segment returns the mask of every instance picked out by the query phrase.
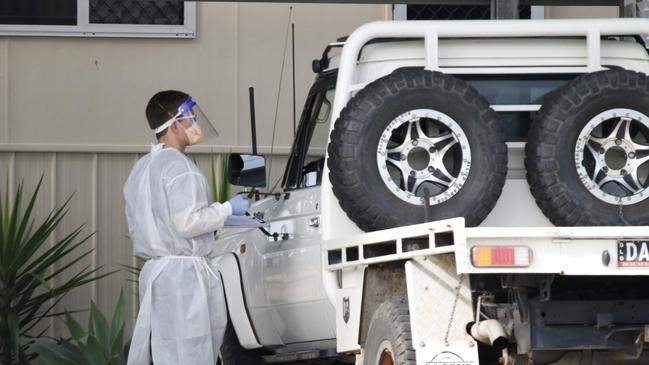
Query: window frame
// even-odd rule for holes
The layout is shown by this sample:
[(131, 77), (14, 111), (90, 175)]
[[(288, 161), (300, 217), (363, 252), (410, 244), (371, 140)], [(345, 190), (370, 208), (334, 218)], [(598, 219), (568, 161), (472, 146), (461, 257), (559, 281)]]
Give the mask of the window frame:
[[(300, 119), (300, 123), (291, 150), (284, 174), (282, 180), (282, 191), (290, 191), (313, 187), (315, 186), (303, 187), (299, 186), (303, 179), (302, 170), (313, 131), (312, 125), (308, 119), (312, 112), (313, 107), (319, 94), (324, 98), (328, 90), (335, 89), (337, 77), (337, 69), (328, 71), (319, 75), (309, 92)], [(317, 118), (317, 114), (313, 120), (314, 122)], [(295, 182), (295, 186), (291, 185)]]
[(51, 36), (74, 37), (121, 37), (144, 38), (196, 38), (196, 1), (184, 1), (184, 25), (132, 24), (90, 24), (90, 0), (77, 0), (77, 25), (56, 25), (0, 24), (0, 36)]

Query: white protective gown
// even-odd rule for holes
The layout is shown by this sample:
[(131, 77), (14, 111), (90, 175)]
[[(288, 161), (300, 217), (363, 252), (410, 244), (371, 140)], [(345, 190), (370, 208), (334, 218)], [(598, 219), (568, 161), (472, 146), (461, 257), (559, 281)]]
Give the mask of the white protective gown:
[(226, 324), (227, 316), (222, 285), (219, 274), (207, 258), (213, 249), (215, 231), (223, 227), (225, 220), (232, 212), (230, 204), (210, 204), (209, 190), (206, 178), (192, 161), (179, 151), (161, 144), (156, 146), (136, 163), (124, 187), (129, 232), (134, 242), (135, 255), (147, 259), (139, 278), (140, 307), (131, 344), (128, 361), (129, 365), (196, 365), (212, 365), (216, 363)]

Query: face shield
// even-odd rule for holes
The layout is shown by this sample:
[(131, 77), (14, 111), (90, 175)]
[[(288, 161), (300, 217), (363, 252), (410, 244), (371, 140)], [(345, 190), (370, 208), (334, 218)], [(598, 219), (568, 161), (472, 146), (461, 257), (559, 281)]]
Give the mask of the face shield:
[(197, 124), (202, 132), (202, 140), (208, 144), (215, 142), (215, 140), (219, 135), (218, 131), (200, 108), (194, 99), (190, 97), (190, 98), (180, 105), (177, 113), (153, 131), (157, 134), (167, 129), (175, 122), (182, 122), (187, 119), (192, 125)]

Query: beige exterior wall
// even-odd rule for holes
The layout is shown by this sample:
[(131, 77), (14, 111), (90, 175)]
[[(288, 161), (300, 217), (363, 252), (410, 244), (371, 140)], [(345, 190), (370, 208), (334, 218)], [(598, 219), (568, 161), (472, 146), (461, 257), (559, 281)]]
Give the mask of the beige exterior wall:
[[(104, 265), (103, 273), (135, 263), (127, 233), (121, 189), (133, 164), (153, 140), (144, 118), (144, 107), (152, 94), (162, 89), (174, 88), (192, 93), (221, 132), (217, 145), (197, 150), (203, 152), (250, 151), (248, 85), (256, 88), (259, 152), (269, 152), (290, 6), (296, 33), (296, 75), (298, 116), (314, 75), (311, 71), (311, 60), (320, 57), (326, 44), (349, 33), (361, 24), (391, 17), (389, 7), (381, 5), (246, 4), (199, 2), (197, 6), (197, 38), (191, 39), (76, 38), (46, 37), (0, 37), (0, 187), (4, 187), (5, 175), (9, 175), (10, 188), (14, 189), (21, 180), (31, 192), (42, 173), (46, 177), (37, 208), (37, 216), (42, 218), (74, 192), (70, 212), (52, 239), (59, 238), (81, 224), (86, 224), (85, 233), (96, 232), (86, 245), (95, 249), (94, 253), (76, 267)], [(127, 333), (131, 332), (137, 306), (134, 286), (128, 280), (133, 276), (124, 271), (79, 290), (61, 303), (57, 309), (87, 308), (92, 298), (109, 314), (121, 289), (128, 296)], [(284, 66), (277, 121), (272, 181), (277, 181), (283, 172), (293, 135), (292, 126), (291, 61), (289, 45)], [(209, 172), (212, 155), (203, 153), (193, 156), (205, 173)], [(52, 319), (49, 335), (67, 335), (62, 322)], [(214, 159), (220, 164), (222, 154)], [(79, 318), (85, 321), (86, 313)]]
[(197, 37), (193, 39), (168, 39), (29, 37), (0, 38), (0, 94), (2, 141), (14, 144), (45, 145), (57, 144), (78, 145), (145, 146), (151, 137), (144, 120), (144, 107), (150, 95), (162, 89), (174, 88), (186, 91), (196, 98), (221, 132), (219, 147), (226, 148), (250, 145), (247, 86), (256, 86), (260, 146), (269, 146), (282, 61), (286, 57), (278, 117), (277, 145), (282, 151), (290, 145), (292, 136), (291, 75), (290, 48), (283, 54), (289, 7), (293, 6), (293, 20), (296, 30), (296, 70), (298, 105), (302, 102), (314, 75), (310, 70), (311, 60), (319, 56), (327, 43), (348, 34), (360, 24), (389, 17), (388, 7), (381, 5), (343, 5), (197, 3)]

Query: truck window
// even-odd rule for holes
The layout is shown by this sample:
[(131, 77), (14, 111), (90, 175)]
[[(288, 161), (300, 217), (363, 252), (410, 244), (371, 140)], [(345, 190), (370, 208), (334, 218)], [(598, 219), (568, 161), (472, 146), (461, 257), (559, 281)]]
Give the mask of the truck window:
[(330, 119), (334, 95), (334, 90), (328, 90), (325, 94), (317, 116), (314, 123), (312, 135), (308, 147), (306, 159), (310, 162), (317, 159), (324, 157), (327, 144), (330, 123)]
[(307, 99), (289, 161), (284, 180), (284, 186), (286, 190), (316, 186), (321, 183), (330, 124), (331, 114), (335, 91), (330, 88), (310, 95)]
[[(577, 76), (573, 74), (533, 74), (531, 75), (455, 75), (474, 87), (482, 95), (486, 98), (491, 105), (542, 105), (551, 95), (555, 91)], [(507, 141), (525, 141), (529, 127), (536, 118), (537, 111), (498, 111), (498, 117), (506, 135)]]

